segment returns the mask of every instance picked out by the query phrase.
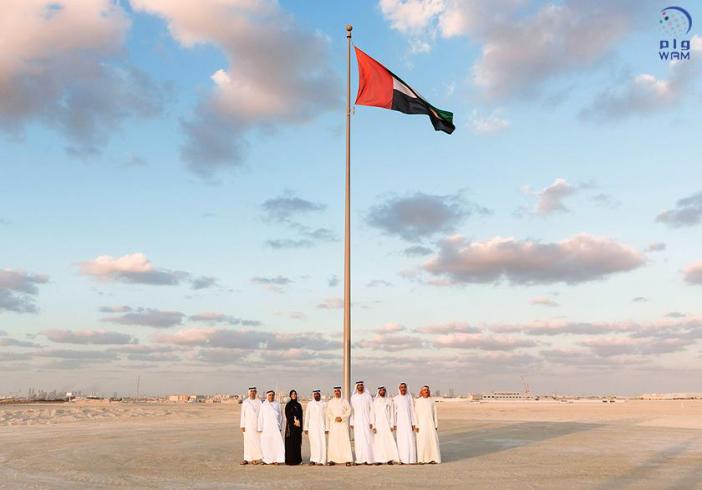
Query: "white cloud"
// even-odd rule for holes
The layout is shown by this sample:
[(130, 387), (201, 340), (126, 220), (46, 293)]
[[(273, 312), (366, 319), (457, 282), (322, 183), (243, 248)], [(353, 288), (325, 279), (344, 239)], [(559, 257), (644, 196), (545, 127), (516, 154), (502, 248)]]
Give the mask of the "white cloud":
[(368, 224), (388, 234), (400, 236), (406, 240), (413, 241), (428, 237), (441, 232), (445, 233), (453, 230), (458, 225), (474, 213), (487, 214), (488, 210), (465, 200), (460, 192), (452, 195), (431, 195), (419, 192), (404, 197), (392, 196), (381, 203), (371, 208), (366, 218)]
[(474, 349), (488, 351), (512, 351), (524, 347), (532, 347), (536, 345), (534, 341), (501, 335), (487, 335), (483, 333), (462, 333), (458, 332), (434, 337), (433, 345), (438, 348)]
[(9, 311), (17, 313), (34, 313), (38, 312), (35, 299), (39, 291), (37, 285), (48, 283), (48, 276), (40, 274), (33, 274), (22, 271), (9, 269), (0, 269), (0, 312), (5, 311)]
[(583, 335), (594, 335), (614, 333), (627, 333), (637, 329), (637, 324), (629, 322), (613, 323), (604, 322), (600, 323), (582, 322), (577, 322), (565, 320), (555, 320), (553, 321), (537, 321), (521, 324), (494, 324), (485, 327), (495, 332), (510, 333), (520, 333), (531, 336)]
[(299, 216), (322, 211), (327, 207), (324, 204), (303, 199), (290, 192), (287, 192), (282, 195), (277, 197), (268, 199), (263, 202), (261, 206), (266, 220), (289, 223)]
[(477, 134), (484, 135), (494, 134), (509, 128), (510, 122), (502, 116), (500, 110), (495, 110), (489, 114), (482, 115), (478, 109), (473, 109), (472, 116), (469, 125), (472, 131)]
[(57, 343), (82, 344), (106, 345), (123, 344), (136, 344), (137, 340), (130, 335), (124, 333), (101, 330), (91, 330), (77, 331), (52, 329), (39, 332), (51, 341)]
[(504, 333), (519, 333), (530, 336), (548, 337), (553, 336), (588, 336), (592, 337), (609, 335), (618, 338), (656, 338), (674, 340), (686, 339), (690, 341), (702, 338), (702, 318), (698, 316), (693, 316), (674, 314), (669, 314), (658, 320), (642, 322), (630, 321), (590, 322), (564, 320), (536, 321), (519, 324), (493, 324), (483, 326), (490, 331)]
[(51, 2), (44, 0), (5, 0), (0, 17), (0, 31), (2, 35), (2, 51), (0, 55), (0, 128), (10, 133), (19, 133), (27, 123), (38, 122), (63, 133), (69, 139), (68, 154), (84, 157), (97, 154), (124, 118), (130, 116), (152, 116), (161, 112), (165, 89), (156, 85), (142, 72), (133, 67), (120, 64), (124, 51), (125, 38), (131, 22), (119, 3), (108, 0), (75, 0), (68, 2)]
[(249, 351), (266, 350), (273, 350), (278, 351), (299, 348), (324, 351), (338, 349), (342, 343), (338, 341), (329, 339), (317, 333), (302, 332), (293, 334), (287, 334), (256, 330), (234, 330), (214, 328), (193, 328), (171, 333), (163, 333), (153, 336), (152, 340), (157, 343), (184, 346), (197, 346), (227, 349), (236, 349)]
[(605, 357), (627, 355), (639, 355), (662, 354), (683, 350), (690, 343), (683, 339), (654, 339), (623, 337), (597, 337), (583, 340), (580, 345), (587, 347), (595, 354), (601, 357)]
[(653, 243), (652, 243), (646, 247), (645, 252), (661, 252), (666, 250), (667, 246), (665, 243), (661, 242), (655, 242)]
[(531, 305), (535, 305), (551, 307), (557, 307), (561, 305), (554, 300), (550, 298), (543, 296), (539, 296), (532, 298), (529, 302)]
[(644, 73), (635, 75), (626, 84), (619, 84), (598, 94), (589, 106), (581, 111), (581, 117), (598, 121), (613, 121), (635, 116), (643, 116), (663, 111), (675, 110), (688, 92), (689, 87), (699, 75), (698, 64), (695, 57), (702, 54), (702, 37), (694, 36), (691, 41), (691, 61), (670, 61), (667, 79), (660, 79), (652, 74)]
[(563, 282), (569, 284), (603, 279), (615, 273), (629, 271), (640, 267), (644, 262), (643, 255), (632, 248), (605, 237), (598, 237), (582, 233), (556, 243), (542, 243), (537, 241), (498, 237), (483, 241), (468, 241), (459, 235), (441, 241), (439, 253), (423, 265), (425, 271), (455, 284), (496, 282), (503, 278), (515, 284), (542, 284)]
[(696, 225), (702, 222), (702, 192), (699, 192), (678, 200), (675, 208), (663, 211), (656, 217), (656, 221), (667, 225), (672, 228), (678, 228)]
[(436, 16), (445, 9), (445, 0), (380, 0), (379, 5), (383, 16), (390, 21), (392, 28), (404, 33), (414, 33), (424, 31)]
[(29, 341), (20, 340), (12, 338), (5, 337), (0, 339), (0, 346), (5, 347), (28, 348), (36, 348), (41, 346), (33, 342)]
[(376, 329), (375, 328), (375, 333), (380, 334), (387, 334), (401, 332), (406, 330), (406, 327), (400, 324), (393, 322), (389, 322)]
[(527, 0), (448, 0), (444, 2), (420, 1), (405, 2), (380, 0), (381, 11), (394, 29), (407, 35), (412, 43), (416, 38), (432, 44), (437, 34), (445, 38), (462, 37), (481, 44), (481, 55), (472, 65), (472, 81), (490, 97), (503, 97), (538, 93), (543, 85), (553, 79), (594, 67), (616, 47), (616, 43), (632, 31), (639, 18), (640, 12), (646, 12), (639, 1), (627, 0), (605, 5), (577, 0), (542, 4)]
[(102, 281), (152, 285), (177, 285), (183, 282), (188, 282), (193, 289), (201, 289), (216, 286), (216, 278), (203, 276), (194, 276), (188, 272), (157, 268), (152, 263), (143, 253), (133, 253), (118, 257), (103, 255), (91, 260), (79, 263), (80, 272), (84, 275), (91, 276)]
[(215, 324), (222, 323), (231, 325), (254, 326), (260, 326), (262, 322), (258, 321), (244, 319), (216, 312), (203, 312), (198, 314), (190, 316), (188, 320), (195, 322), (200, 322), (210, 324)]
[(489, 95), (498, 97), (536, 92), (542, 83), (549, 79), (577, 70), (590, 67), (613, 49), (614, 43), (630, 32), (633, 22), (631, 12), (637, 6), (631, 2), (621, 2), (615, 6), (570, 0), (560, 4), (546, 4), (532, 15), (514, 18), (505, 23), (499, 22), (473, 32), (483, 41), (482, 54), (473, 67), (473, 81)]
[(568, 210), (562, 201), (578, 192), (578, 187), (572, 185), (562, 178), (556, 178), (552, 184), (541, 190), (533, 193), (527, 186), (526, 191), (528, 193), (533, 194), (537, 197), (537, 201), (534, 212), (539, 215), (547, 215), (556, 212), (567, 212)]
[(393, 334), (391, 333), (375, 334), (369, 339), (360, 339), (355, 345), (357, 348), (390, 352), (396, 352), (415, 349), (421, 349), (426, 345), (425, 341), (415, 336)]
[(685, 268), (683, 272), (684, 276), (684, 280), (689, 284), (702, 285), (702, 261), (698, 261), (689, 265)]
[(452, 322), (454, 323), (438, 324), (425, 326), (416, 328), (414, 331), (418, 333), (427, 334), (443, 334), (441, 335), (457, 333), (478, 333), (482, 330), (467, 323), (460, 323)]
[(287, 287), (291, 285), (294, 281), (290, 278), (283, 276), (279, 275), (270, 277), (258, 276), (252, 278), (251, 281), (256, 284), (261, 285), (266, 289), (271, 292), (280, 293), (284, 292)]
[(370, 288), (375, 287), (390, 287), (393, 285), (391, 282), (381, 279), (376, 279), (369, 281), (366, 286), (366, 287)]
[(344, 300), (341, 298), (327, 298), (317, 305), (317, 308), (322, 309), (339, 309), (343, 308), (344, 304)]
[(179, 280), (178, 274), (172, 271), (156, 269), (148, 258), (143, 253), (134, 253), (119, 257), (99, 256), (92, 260), (80, 263), (80, 269), (82, 273), (103, 280), (158, 285), (173, 285), (178, 284)]
[(183, 313), (175, 311), (162, 311), (157, 309), (147, 308), (138, 308), (119, 316), (104, 318), (102, 321), (116, 324), (146, 326), (157, 328), (169, 328), (174, 326), (181, 325), (186, 316)]
[(284, 12), (274, 0), (203, 0), (196, 2), (176, 2), (168, 0), (130, 0), (135, 10), (153, 14), (164, 18), (174, 39), (187, 49), (202, 43), (211, 43), (219, 47), (226, 55), (228, 66), (217, 70), (211, 75), (213, 86), (211, 93), (201, 102), (194, 116), (184, 123), (187, 140), (181, 154), (194, 172), (206, 177), (219, 170), (241, 164), (246, 147), (245, 133), (256, 127), (282, 123), (301, 123), (337, 106), (339, 99), (339, 82), (330, 64), (328, 53), (328, 41), (319, 35), (304, 31), (296, 25), (291, 15)]

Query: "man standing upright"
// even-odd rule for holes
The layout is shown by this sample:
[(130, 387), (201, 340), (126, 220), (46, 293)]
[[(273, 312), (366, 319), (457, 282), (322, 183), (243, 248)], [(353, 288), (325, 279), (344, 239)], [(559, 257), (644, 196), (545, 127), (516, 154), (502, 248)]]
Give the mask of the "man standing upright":
[(417, 428), (417, 461), (421, 464), (429, 463), (434, 464), (441, 463), (441, 458), (438, 434), (438, 420), (436, 404), (431, 395), (429, 386), (425, 385), (420, 392), (420, 396), (416, 402)]
[(256, 396), (257, 392), (256, 387), (249, 387), (248, 392), (248, 397), (243, 401), (241, 406), (240, 429), (243, 434), (244, 440), (244, 457), (241, 463), (243, 465), (251, 463), (257, 465), (261, 458), (260, 436), (258, 432), (258, 417), (261, 406), (261, 402)]
[(352, 416), (351, 414), (350, 425), (354, 432), (356, 464), (374, 464), (373, 447), (374, 418), (373, 404), (373, 400), (370, 394), (365, 389), (363, 381), (357, 381), (355, 391), (351, 398)]
[(345, 463), (347, 467), (352, 465), (353, 459), (349, 434), (348, 420), (351, 414), (351, 407), (348, 402), (341, 396), (341, 386), (334, 386), (334, 397), (328, 402), (326, 410), (327, 426), (329, 431), (328, 448), (328, 459), (330, 466), (339, 463)]
[(376, 464), (399, 462), (397, 446), (392, 432), (395, 424), (395, 416), (394, 405), (392, 399), (386, 396), (386, 387), (380, 386), (373, 403), (373, 407), (375, 418), (375, 432), (373, 440), (373, 454)]
[(399, 385), (399, 394), (394, 397), (395, 417), (395, 429), (397, 440), (397, 444), (399, 459), (401, 464), (416, 464), (417, 460), (417, 452), (415, 434), (417, 423), (413, 397), (408, 393), (406, 382)]
[(328, 431), (325, 411), (327, 406), (321, 399), (321, 393), (319, 389), (313, 390), (313, 400), (308, 402), (303, 424), (304, 432), (309, 436), (310, 452), (310, 465), (322, 465), (326, 464), (326, 437), (325, 435)]
[(275, 392), (271, 390), (266, 392), (266, 400), (262, 403), (258, 419), (258, 432), (261, 433), (261, 445), (262, 459), (264, 464), (275, 464), (284, 463), (285, 459), (285, 449), (283, 439), (281, 434), (284, 424), (284, 419), (280, 408), (280, 404), (275, 399)]

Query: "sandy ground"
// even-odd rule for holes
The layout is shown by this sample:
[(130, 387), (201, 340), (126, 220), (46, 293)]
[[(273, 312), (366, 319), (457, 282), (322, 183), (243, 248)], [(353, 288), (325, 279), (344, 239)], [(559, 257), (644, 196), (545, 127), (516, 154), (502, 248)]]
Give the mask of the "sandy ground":
[[(702, 401), (630, 401), (616, 404), (584, 403), (499, 403), (481, 404), (461, 402), (439, 404), (441, 450), (445, 463), (431, 466), (333, 467), (239, 466), (243, 442), (238, 427), (238, 405), (111, 404), (106, 406), (66, 404), (0, 406), (0, 488), (166, 488), (170, 489), (271, 488), (466, 488), (521, 489), (536, 488), (573, 489), (702, 489)], [(305, 440), (302, 457), (307, 457), (308, 447)]]

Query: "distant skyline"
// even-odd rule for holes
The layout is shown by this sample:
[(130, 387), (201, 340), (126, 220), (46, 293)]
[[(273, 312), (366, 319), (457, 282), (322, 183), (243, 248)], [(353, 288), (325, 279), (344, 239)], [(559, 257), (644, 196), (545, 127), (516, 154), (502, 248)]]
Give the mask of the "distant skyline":
[[(76, 0), (72, 1), (10, 0), (0, 13), (0, 149), (0, 393), (32, 388), (130, 393), (141, 375), (142, 393), (239, 392), (251, 384), (308, 391), (340, 382), (343, 279), (343, 229), (345, 24), (353, 24), (354, 43), (407, 81), (434, 105), (453, 112), (457, 129), (451, 136), (433, 131), (428, 118), (357, 106), (352, 117), (353, 378), (394, 387), (401, 381), (457, 393), (521, 389), (524, 375), (535, 393), (702, 392), (702, 177), (699, 112), (702, 39), (692, 23), (690, 61), (661, 61), (658, 41), (670, 35), (658, 26), (662, 2), (623, 0), (605, 6), (579, 0), (558, 1), (364, 0), (347, 4), (264, 0)], [(691, 2), (679, 4), (700, 20), (702, 9)], [(358, 84), (352, 59), (352, 95)]]

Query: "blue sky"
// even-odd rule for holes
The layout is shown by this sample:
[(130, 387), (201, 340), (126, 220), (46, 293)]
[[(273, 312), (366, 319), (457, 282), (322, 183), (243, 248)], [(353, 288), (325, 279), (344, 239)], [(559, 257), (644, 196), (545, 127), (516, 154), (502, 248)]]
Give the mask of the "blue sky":
[[(622, 1), (604, 8), (585, 2), (390, 0), (337, 3), (236, 0), (190, 3), (152, 0), (49, 2), (10, 2), (0, 18), (6, 52), (0, 60), (0, 357), (2, 393), (32, 387), (129, 392), (140, 374), (145, 391), (238, 391), (250, 384), (290, 386), (305, 390), (338, 382), (341, 374), (344, 136), (345, 23), (353, 23), (354, 43), (406, 80), (436, 106), (453, 111), (457, 128), (452, 135), (434, 132), (427, 117), (357, 106), (352, 121), (354, 374), (391, 386), (403, 380), (466, 392), (520, 388), (523, 375), (537, 392), (600, 392), (700, 391), (702, 256), (702, 172), (699, 165), (699, 65), (702, 47), (694, 22), (702, 14), (693, 2), (682, 5), (692, 16), (690, 60), (671, 63), (658, 59), (659, 17), (666, 3)], [(354, 60), (351, 93), (357, 88)]]

